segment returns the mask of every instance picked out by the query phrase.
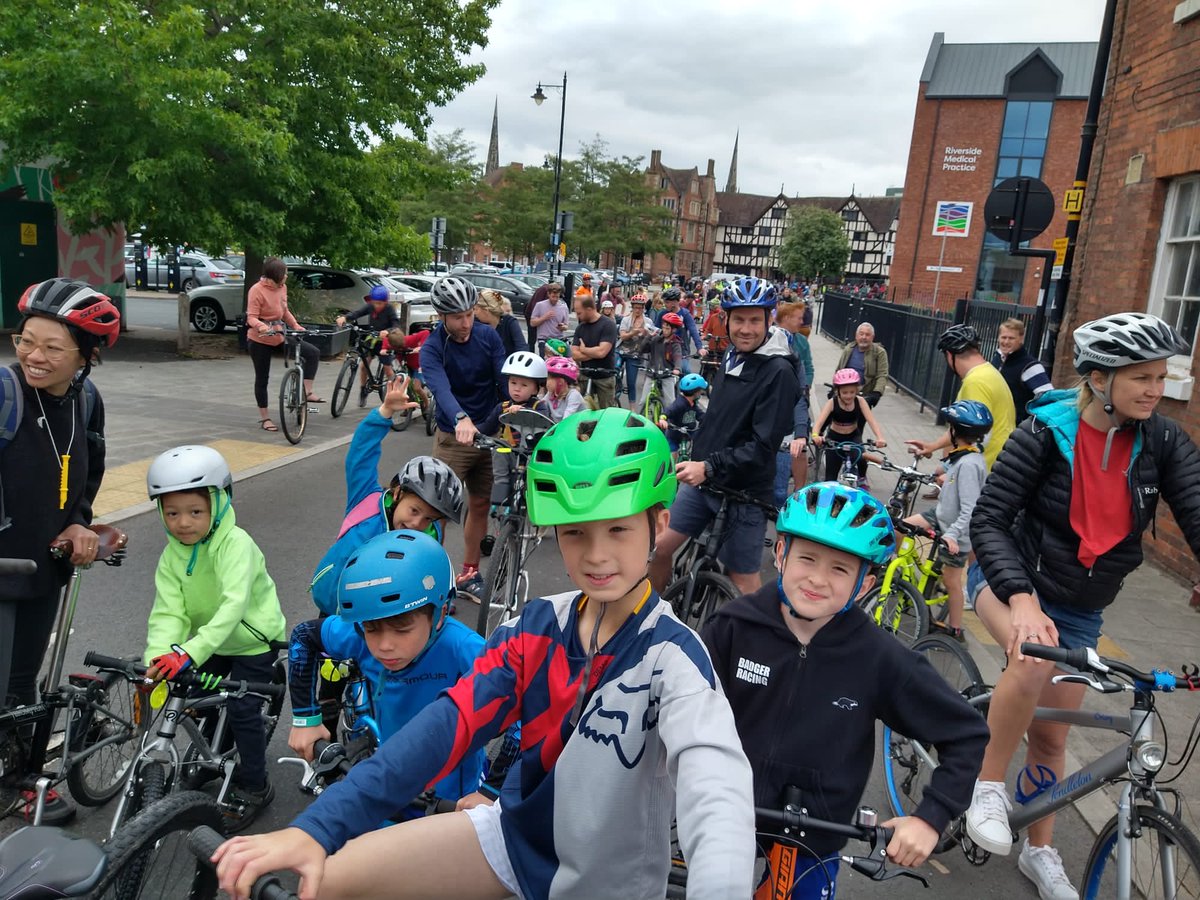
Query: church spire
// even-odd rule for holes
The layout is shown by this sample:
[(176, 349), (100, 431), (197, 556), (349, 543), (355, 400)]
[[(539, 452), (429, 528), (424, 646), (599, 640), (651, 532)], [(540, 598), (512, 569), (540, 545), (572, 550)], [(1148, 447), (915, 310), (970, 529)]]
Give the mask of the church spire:
[(498, 96), (495, 101), (491, 131), (490, 142), (485, 167), (485, 176), (490, 174), (499, 168), (498, 129)]
[(737, 183), (737, 174), (738, 146), (740, 135), (740, 128), (735, 135), (735, 142), (733, 150), (725, 192), (734, 193), (738, 192)]

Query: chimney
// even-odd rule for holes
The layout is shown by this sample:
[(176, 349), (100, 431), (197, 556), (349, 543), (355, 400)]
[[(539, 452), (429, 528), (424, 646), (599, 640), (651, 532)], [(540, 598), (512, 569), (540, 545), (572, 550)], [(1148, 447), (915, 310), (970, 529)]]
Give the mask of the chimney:
[(716, 160), (709, 159), (708, 164), (708, 171), (704, 173), (704, 178), (717, 178), (717, 173), (716, 167), (717, 165)]
[(661, 150), (656, 149), (651, 151), (650, 170), (657, 170), (661, 165)]

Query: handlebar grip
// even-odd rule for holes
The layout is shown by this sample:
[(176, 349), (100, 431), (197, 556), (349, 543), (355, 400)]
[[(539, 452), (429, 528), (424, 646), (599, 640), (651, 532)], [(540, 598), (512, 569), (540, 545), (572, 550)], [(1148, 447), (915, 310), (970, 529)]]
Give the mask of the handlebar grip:
[(1075, 649), (1071, 650), (1034, 643), (1023, 642), (1020, 647), (1021, 653), (1027, 656), (1065, 663), (1081, 670), (1089, 670), (1088, 654), (1086, 649)]
[[(265, 695), (268, 697), (276, 699), (282, 698), (286, 690), (286, 685), (271, 683), (262, 683), (246, 682), (245, 685), (246, 690), (252, 693)], [(241, 682), (227, 680), (221, 683), (232, 688), (241, 684)]]
[(452, 813), (456, 811), (457, 805), (456, 801), (443, 798), (438, 798), (433, 805), (432, 812), (435, 814)]
[(268, 875), (258, 879), (252, 889), (250, 896), (252, 900), (298, 900), (298, 896), (283, 886), (275, 875)]
[(226, 838), (210, 826), (198, 826), (190, 831), (187, 840), (188, 849), (198, 858), (206, 862), (210, 860), (220, 846), (225, 842)]
[(109, 656), (93, 651), (87, 651), (84, 660), (84, 665), (91, 668), (108, 669), (137, 674), (145, 674), (146, 667), (127, 659)]
[(37, 565), (34, 560), (13, 558), (2, 558), (0, 561), (0, 575), (31, 575), (37, 573)]

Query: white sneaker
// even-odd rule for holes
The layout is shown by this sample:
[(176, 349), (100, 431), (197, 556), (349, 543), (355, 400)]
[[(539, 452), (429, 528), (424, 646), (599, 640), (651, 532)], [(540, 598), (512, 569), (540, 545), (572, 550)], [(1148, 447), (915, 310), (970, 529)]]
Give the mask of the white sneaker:
[(1004, 856), (1009, 855), (1012, 845), (1012, 832), (1008, 823), (1008, 812), (1012, 809), (1004, 782), (997, 782), (976, 780), (971, 803), (966, 814), (965, 821), (967, 834), (974, 843), (992, 854)]
[(1051, 847), (1032, 847), (1026, 839), (1018, 859), (1018, 866), (1021, 872), (1034, 883), (1042, 900), (1078, 900), (1078, 892), (1066, 875), (1058, 852)]

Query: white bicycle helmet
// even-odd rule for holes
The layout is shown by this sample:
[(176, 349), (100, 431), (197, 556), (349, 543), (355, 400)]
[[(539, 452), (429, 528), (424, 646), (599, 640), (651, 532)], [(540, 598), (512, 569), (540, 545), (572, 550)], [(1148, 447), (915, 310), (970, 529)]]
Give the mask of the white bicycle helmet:
[(1095, 370), (1106, 371), (1153, 360), (1164, 359), (1174, 355), (1191, 353), (1191, 347), (1172, 326), (1156, 316), (1136, 311), (1110, 315), (1084, 324), (1075, 329), (1073, 336), (1074, 344), (1073, 365), (1081, 376)]
[(502, 374), (523, 377), (531, 379), (544, 381), (547, 377), (547, 367), (545, 361), (538, 355), (528, 351), (517, 351), (507, 357), (502, 368)]
[(202, 445), (185, 445), (163, 452), (151, 464), (147, 473), (147, 489), (150, 500), (172, 492), (214, 488), (231, 492), (232, 478), (228, 464), (220, 453), (213, 448)]
[(399, 487), (403, 490), (412, 492), (456, 524), (461, 523), (465, 497), (462, 483), (453, 470), (444, 462), (430, 456), (414, 456), (391, 481), (391, 488)]
[(478, 301), (478, 290), (474, 284), (458, 276), (446, 276), (436, 281), (431, 290), (431, 302), (437, 312), (446, 315), (466, 312), (474, 308)]

